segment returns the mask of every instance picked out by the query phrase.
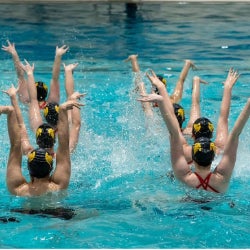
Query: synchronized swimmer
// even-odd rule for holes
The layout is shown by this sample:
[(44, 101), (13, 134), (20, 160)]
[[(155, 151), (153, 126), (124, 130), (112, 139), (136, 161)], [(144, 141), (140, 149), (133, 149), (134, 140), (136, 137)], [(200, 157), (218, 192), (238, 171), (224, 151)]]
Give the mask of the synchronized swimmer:
[[(60, 105), (60, 87), (59, 78), (61, 59), (69, 48), (65, 45), (56, 48), (54, 65), (52, 71), (52, 78), (50, 86), (50, 93), (47, 99), (48, 87), (43, 81), (34, 81), (34, 66), (27, 61), (23, 64), (20, 60), (14, 44), (7, 41), (8, 46), (2, 46), (2, 49), (12, 55), (13, 60), (18, 78), (18, 88), (13, 86), (3, 92), (10, 96), (11, 106), (0, 106), (0, 114), (6, 114), (10, 146), (10, 151), (6, 174), (7, 186), (10, 193), (17, 196), (40, 196), (47, 193), (67, 189), (70, 181), (71, 167), (70, 155), (74, 150), (78, 142), (81, 124), (80, 107), (84, 105), (78, 100), (86, 94), (75, 93), (73, 72), (79, 64), (77, 63), (67, 65), (63, 64), (65, 73), (65, 88), (68, 99)], [(146, 117), (153, 117), (155, 108), (159, 109), (169, 131), (172, 168), (176, 178), (191, 188), (204, 190), (216, 193), (226, 193), (236, 161), (239, 137), (249, 117), (250, 111), (250, 97), (247, 101), (230, 133), (228, 131), (228, 121), (232, 89), (239, 76), (237, 71), (230, 69), (224, 84), (224, 89), (215, 141), (211, 140), (214, 128), (209, 118), (201, 116), (200, 99), (200, 83), (208, 84), (198, 76), (193, 76), (192, 99), (189, 121), (186, 128), (182, 127), (185, 120), (185, 110), (180, 104), (182, 97), (184, 83), (190, 68), (196, 68), (192, 60), (186, 60), (175, 87), (173, 94), (169, 95), (167, 89), (167, 81), (160, 75), (156, 75), (154, 71), (150, 71), (146, 74), (152, 85), (152, 93), (148, 94), (142, 76), (136, 55), (131, 55), (125, 60), (131, 62), (132, 70), (135, 74), (135, 86)], [(19, 102), (27, 103), (29, 107), (29, 122), (36, 137), (37, 149), (30, 144), (29, 135), (26, 128)], [(31, 182), (26, 180), (21, 171), (22, 155), (27, 155), (28, 167)], [(215, 154), (222, 154), (222, 159), (212, 172), (211, 167)], [(189, 145), (183, 135), (189, 135), (193, 140), (193, 144)], [(58, 146), (56, 152), (53, 151), (57, 136)], [(53, 170), (53, 162), (55, 158), (56, 165)], [(40, 113), (43, 112), (45, 121)], [(194, 166), (194, 172), (190, 166)]]

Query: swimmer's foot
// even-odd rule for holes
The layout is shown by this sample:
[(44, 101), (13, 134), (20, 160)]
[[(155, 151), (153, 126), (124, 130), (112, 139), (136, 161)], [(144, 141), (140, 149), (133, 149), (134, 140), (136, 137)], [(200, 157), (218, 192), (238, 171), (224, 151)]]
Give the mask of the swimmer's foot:
[(197, 68), (193, 62), (191, 60), (187, 59), (186, 58), (185, 63), (189, 65), (189, 67), (190, 67), (194, 70), (198, 69)]
[(199, 83), (208, 84), (208, 82), (202, 79), (198, 76), (194, 76), (193, 80), (194, 78), (194, 81), (199, 81)]
[(132, 61), (136, 61), (138, 56), (139, 55), (131, 54), (133, 55), (128, 56), (128, 58), (123, 61), (125, 62)]

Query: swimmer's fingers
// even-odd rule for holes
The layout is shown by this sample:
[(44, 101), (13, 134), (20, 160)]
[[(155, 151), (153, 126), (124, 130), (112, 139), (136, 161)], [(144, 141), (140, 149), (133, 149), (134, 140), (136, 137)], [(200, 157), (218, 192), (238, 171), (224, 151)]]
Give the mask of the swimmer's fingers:
[(69, 48), (69, 46), (65, 45), (64, 45), (60, 48), (62, 49), (66, 52)]
[(11, 98), (11, 96), (15, 96), (18, 90), (19, 90), (19, 85), (16, 89), (13, 83), (10, 88), (8, 90), (4, 90), (0, 91), (10, 96)]
[(157, 77), (158, 78), (155, 73), (152, 69), (148, 69), (146, 73), (146, 75), (150, 78), (156, 78)]
[(62, 106), (59, 106), (63, 109), (69, 110), (74, 108), (72, 107), (75, 107), (79, 109), (81, 108), (79, 107), (86, 105), (82, 103), (77, 102), (79, 101), (73, 100), (68, 100), (68, 101), (60, 105)]
[(87, 94), (85, 93), (74, 92), (69, 98), (69, 100), (76, 100), (76, 99), (80, 100), (80, 98), (85, 96)]
[(30, 64), (25, 58), (24, 60), (25, 64), (21, 63), (19, 65), (23, 70), (27, 72), (28, 70), (32, 70), (33, 72), (34, 68), (34, 62), (31, 66)]
[(57, 56), (61, 56), (66, 53), (69, 49), (70, 48), (66, 45), (63, 45), (63, 46), (59, 48), (60, 47), (56, 46), (56, 54)]
[(160, 102), (164, 99), (163, 98), (161, 95), (155, 94), (150, 94), (148, 95), (141, 95), (141, 98), (139, 98), (136, 100), (143, 102)]
[(78, 63), (74, 63), (67, 65), (64, 63), (63, 64), (65, 71), (68, 70), (74, 71), (73, 70), (80, 64)]
[(85, 106), (85, 104), (77, 102), (73, 103), (72, 102), (71, 107), (70, 105), (68, 109), (73, 109), (73, 107), (75, 107), (79, 109), (81, 109), (81, 107)]
[(79, 109), (82, 109), (80, 108), (86, 105), (82, 103), (81, 103), (77, 103), (73, 105), (75, 107)]

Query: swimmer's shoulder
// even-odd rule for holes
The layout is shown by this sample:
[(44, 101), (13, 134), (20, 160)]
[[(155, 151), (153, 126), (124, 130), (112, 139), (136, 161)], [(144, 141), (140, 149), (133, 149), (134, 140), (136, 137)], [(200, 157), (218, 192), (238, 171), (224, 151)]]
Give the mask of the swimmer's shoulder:
[(55, 192), (61, 190), (59, 185), (51, 181), (48, 181), (48, 182), (41, 185), (37, 185), (32, 183), (25, 183), (19, 186), (16, 190), (16, 195), (19, 196), (30, 196), (30, 197), (34, 196), (38, 196), (51, 192)]

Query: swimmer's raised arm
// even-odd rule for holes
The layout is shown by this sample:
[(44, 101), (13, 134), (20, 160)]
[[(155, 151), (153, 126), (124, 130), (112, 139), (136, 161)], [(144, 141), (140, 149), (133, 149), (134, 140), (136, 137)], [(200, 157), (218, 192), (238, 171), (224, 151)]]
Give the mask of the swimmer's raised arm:
[(8, 162), (7, 166), (6, 179), (8, 189), (11, 194), (17, 195), (18, 193), (18, 187), (26, 183), (27, 183), (22, 173), (21, 166), (22, 161), (21, 142), (21, 136), (17, 121), (15, 112), (13, 106), (1, 106), (0, 109), (0, 113), (4, 113), (7, 114), (7, 119), (8, 131), (10, 143), (10, 150)]
[[(163, 88), (164, 85), (155, 74), (152, 70), (151, 75), (147, 74), (148, 77), (152, 84), (157, 87), (160, 93), (161, 97), (156, 97), (155, 94), (149, 95), (147, 96), (154, 97), (154, 101), (157, 101), (163, 118), (168, 129), (170, 135), (171, 155), (172, 166), (175, 174), (178, 179), (183, 180), (190, 171), (190, 169), (185, 158), (183, 147), (183, 138), (178, 122), (174, 113), (173, 106), (165, 87)], [(139, 101), (149, 101), (144, 99)]]
[[(81, 126), (81, 118), (80, 109), (76, 107), (72, 107), (74, 108), (71, 110), (72, 119), (71, 123), (72, 122), (70, 129), (69, 145), (70, 153), (72, 153), (76, 147), (77, 143), (78, 143)], [(80, 98), (85, 96), (87, 94), (81, 94), (77, 92), (76, 92), (69, 96), (68, 100), (76, 101), (81, 99)]]
[(15, 88), (13, 84), (11, 88), (10, 88), (6, 91), (1, 91), (9, 95), (10, 99), (16, 115), (16, 118), (19, 128), (18, 130), (21, 135), (21, 138), (22, 152), (25, 156), (26, 155), (31, 151), (33, 150), (33, 147), (31, 146), (28, 134), (26, 128), (23, 118), (21, 110), (16, 97), (16, 92), (17, 94), (18, 89)]
[(69, 149), (69, 133), (68, 114), (68, 110), (72, 109), (74, 107), (79, 108), (84, 105), (80, 103), (75, 100), (70, 100), (60, 105), (59, 109), (58, 130), (58, 148), (56, 154), (56, 167), (51, 179), (55, 184), (59, 185), (60, 190), (61, 189), (66, 189), (68, 186), (70, 178), (71, 172), (70, 150)]
[(67, 96), (67, 98), (71, 96), (74, 92), (74, 82), (73, 73), (76, 68), (77, 68), (78, 64), (79, 63), (75, 63), (67, 65), (63, 63), (65, 74), (65, 88)]
[(16, 71), (18, 79), (18, 85), (19, 87), (18, 92), (19, 100), (24, 103), (30, 102), (29, 101), (29, 95), (28, 93), (26, 80), (24, 76), (24, 73), (20, 65), (20, 59), (18, 54), (15, 48), (15, 44), (10, 42), (8, 39), (7, 42), (8, 46), (6, 46), (2, 45), (2, 50), (7, 52), (12, 55), (12, 57)]
[[(81, 116), (80, 109), (73, 107), (72, 110), (69, 110), (68, 113), (70, 124), (69, 146), (71, 154), (73, 152), (78, 142), (80, 132), (81, 124)], [(81, 94), (77, 92), (74, 93), (74, 83), (73, 72), (78, 65), (78, 63), (73, 63), (75, 64), (64, 65), (65, 73), (65, 87), (67, 95), (68, 100), (77, 100), (82, 97), (86, 95), (85, 94)]]
[(223, 96), (221, 104), (220, 113), (217, 125), (217, 130), (215, 142), (217, 149), (217, 151), (222, 150), (224, 150), (228, 135), (228, 120), (230, 108), (231, 103), (232, 89), (234, 85), (237, 81), (240, 75), (232, 68), (230, 68), (226, 79), (224, 83), (224, 87)]
[(227, 139), (227, 140), (224, 152), (221, 160), (219, 164), (216, 168), (214, 172), (214, 173), (219, 175), (223, 177), (224, 178), (225, 188), (225, 190), (229, 182), (236, 160), (237, 150), (239, 141), (239, 137), (243, 129), (249, 118), (250, 112), (250, 97), (247, 101), (246, 105), (244, 107), (235, 123), (233, 128)]
[(55, 58), (54, 61), (52, 73), (52, 77), (50, 87), (50, 91), (48, 99), (48, 102), (51, 102), (60, 103), (60, 91), (59, 78), (61, 62), (62, 56), (68, 51), (69, 47), (65, 45), (64, 45), (61, 47), (56, 46)]
[(28, 61), (26, 60), (25, 59), (25, 64), (21, 64), (22, 69), (25, 71), (28, 79), (28, 90), (30, 98), (29, 114), (29, 118), (31, 129), (32, 127), (33, 132), (36, 132), (37, 128), (43, 123), (43, 120), (40, 111), (39, 104), (37, 98), (37, 91), (35, 83), (34, 74), (34, 64), (30, 65)]

